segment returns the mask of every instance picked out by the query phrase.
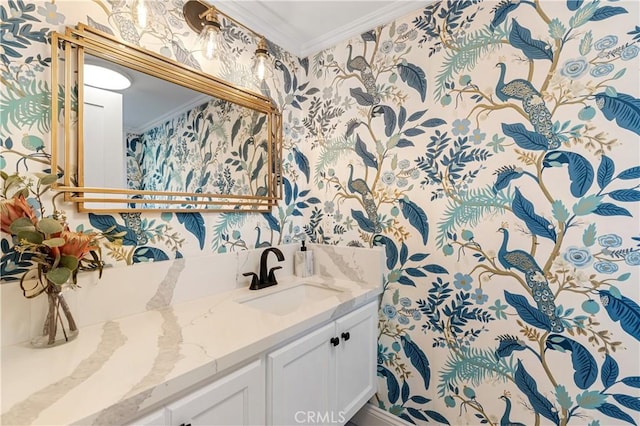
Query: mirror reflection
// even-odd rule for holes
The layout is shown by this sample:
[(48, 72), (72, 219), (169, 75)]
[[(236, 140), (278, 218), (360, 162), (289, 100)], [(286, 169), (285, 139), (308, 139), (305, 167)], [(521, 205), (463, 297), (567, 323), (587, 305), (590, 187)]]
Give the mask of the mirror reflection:
[[(84, 186), (148, 191), (247, 196), (268, 196), (268, 149), (269, 127), (267, 114), (222, 99), (216, 98), (182, 86), (105, 60), (95, 55), (85, 55), (85, 79), (83, 112)], [(93, 80), (87, 66), (98, 66), (119, 74), (131, 84), (127, 88), (113, 89), (104, 87), (103, 83), (116, 81), (114, 78)]]
[[(176, 211), (197, 210), (220, 211), (267, 211), (282, 198), (281, 162), (282, 120), (274, 103), (268, 98), (188, 67), (169, 58), (116, 39), (111, 35), (79, 23), (77, 28), (67, 28), (66, 34), (52, 33), (52, 56), (59, 59), (52, 63), (52, 85), (65, 88), (62, 103), (52, 97), (51, 112), (58, 120), (52, 121), (52, 167), (65, 170), (63, 181), (54, 188), (65, 193), (65, 200), (76, 202), (80, 211), (127, 212), (155, 209)], [(101, 67), (112, 75), (91, 78), (92, 67)], [(121, 84), (114, 87), (104, 85), (117, 81)]]

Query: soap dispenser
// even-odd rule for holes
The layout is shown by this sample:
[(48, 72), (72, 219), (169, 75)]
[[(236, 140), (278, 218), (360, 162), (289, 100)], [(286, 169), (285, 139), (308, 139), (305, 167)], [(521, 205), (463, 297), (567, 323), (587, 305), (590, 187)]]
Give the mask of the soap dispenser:
[(303, 239), (302, 244), (300, 251), (296, 252), (294, 256), (294, 274), (299, 277), (303, 278), (312, 276), (314, 273), (313, 252), (308, 250)]

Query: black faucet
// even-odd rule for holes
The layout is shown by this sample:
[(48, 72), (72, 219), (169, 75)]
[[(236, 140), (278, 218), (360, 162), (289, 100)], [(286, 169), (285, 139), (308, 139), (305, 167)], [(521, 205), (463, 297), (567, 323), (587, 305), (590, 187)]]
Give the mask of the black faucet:
[(272, 268), (267, 271), (267, 260), (269, 252), (272, 252), (276, 255), (279, 262), (284, 261), (284, 254), (277, 248), (273, 247), (269, 247), (262, 252), (261, 256), (259, 278), (256, 273), (252, 272), (244, 273), (243, 276), (252, 276), (252, 280), (249, 289), (252, 290), (257, 290), (278, 284), (273, 271), (283, 268), (280, 265)]

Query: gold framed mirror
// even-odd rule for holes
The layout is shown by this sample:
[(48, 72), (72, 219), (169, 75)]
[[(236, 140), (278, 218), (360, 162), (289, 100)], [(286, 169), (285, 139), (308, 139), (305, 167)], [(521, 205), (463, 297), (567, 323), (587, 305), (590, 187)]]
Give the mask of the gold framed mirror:
[[(219, 212), (268, 211), (281, 199), (282, 119), (274, 103), (268, 98), (241, 88), (134, 45), (117, 40), (110, 35), (80, 23), (76, 28), (68, 28), (65, 34), (54, 33), (52, 37), (52, 87), (59, 87), (60, 97), (52, 96), (52, 170), (66, 170), (62, 181), (55, 188), (65, 193), (65, 199), (77, 203), (79, 211), (122, 212), (155, 211), (215, 211)], [(92, 79), (88, 73), (93, 66), (123, 75), (124, 85), (117, 88), (101, 87), (103, 81), (116, 81), (112, 77)]]

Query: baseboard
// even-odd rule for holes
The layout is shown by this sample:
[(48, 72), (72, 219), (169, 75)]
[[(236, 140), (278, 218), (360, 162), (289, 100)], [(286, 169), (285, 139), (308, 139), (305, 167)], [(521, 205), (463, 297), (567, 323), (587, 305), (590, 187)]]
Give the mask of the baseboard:
[(372, 404), (367, 403), (349, 421), (357, 426), (410, 426), (410, 424), (399, 417), (379, 408)]

